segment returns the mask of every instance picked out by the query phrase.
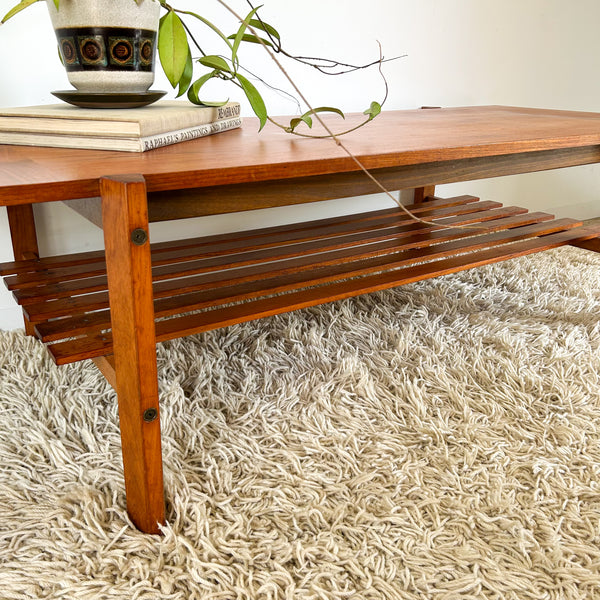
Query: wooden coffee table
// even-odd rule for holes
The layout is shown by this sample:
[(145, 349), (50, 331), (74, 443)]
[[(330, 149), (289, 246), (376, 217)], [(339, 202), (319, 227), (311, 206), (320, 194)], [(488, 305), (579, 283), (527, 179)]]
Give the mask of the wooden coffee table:
[[(353, 196), (379, 191), (334, 142), (291, 137), (270, 126), (258, 135), (256, 121), (247, 118), (242, 129), (141, 154), (33, 147), (0, 146), (0, 205), (7, 205), (15, 262), (0, 264), (0, 274), (23, 308), (27, 331), (44, 341), (58, 365), (91, 358), (117, 390), (128, 510), (134, 524), (145, 532), (156, 532), (165, 521), (156, 358), (156, 342), (453, 272), (568, 244), (599, 251), (600, 229), (582, 226), (579, 222), (466, 196), (444, 199), (433, 196), (433, 185), (444, 183), (600, 162), (600, 114), (527, 109), (493, 106), (387, 112), (345, 139), (345, 143), (389, 190), (418, 188), (412, 211), (433, 224), (416, 223), (398, 208), (289, 225), (149, 245), (148, 221), (224, 213)], [(71, 201), (73, 207), (104, 226), (105, 251), (39, 258), (32, 203)]]

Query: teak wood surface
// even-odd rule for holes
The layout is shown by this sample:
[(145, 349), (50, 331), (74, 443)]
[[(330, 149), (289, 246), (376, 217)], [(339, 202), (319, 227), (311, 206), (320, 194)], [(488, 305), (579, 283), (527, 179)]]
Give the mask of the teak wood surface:
[[(289, 136), (270, 124), (258, 136), (256, 119), (246, 119), (240, 129), (143, 153), (132, 153), (17, 146), (0, 146), (0, 205), (20, 204), (99, 196), (100, 177), (124, 174), (142, 174), (149, 193), (257, 182), (282, 182), (286, 180), (358, 172), (358, 167), (342, 150), (329, 140), (318, 140)], [(571, 154), (577, 156), (577, 164), (600, 161), (600, 114), (490, 106), (384, 112), (367, 126), (345, 137), (344, 142), (366, 167), (377, 171), (406, 166), (429, 165), (474, 159), (512, 156), (516, 162), (532, 159), (535, 152), (566, 150), (556, 160), (557, 166), (567, 166)], [(365, 117), (351, 114), (341, 126), (345, 127)], [(442, 174), (438, 172), (438, 179), (409, 187), (440, 183)], [(575, 150), (585, 148), (592, 151), (584, 158)], [(553, 154), (545, 155), (546, 164), (553, 166)], [(530, 170), (549, 167), (533, 165)]]
[[(571, 219), (554, 220), (551, 215), (465, 196), (443, 200), (434, 196), (436, 184), (600, 162), (600, 114), (494, 106), (386, 112), (343, 142), (391, 190), (418, 188), (411, 210), (432, 224), (414, 223), (398, 208), (249, 231), (152, 244), (145, 237), (149, 221), (237, 211), (346, 197), (378, 191), (349, 156), (331, 141), (292, 137), (269, 125), (258, 135), (256, 119), (246, 119), (241, 129), (143, 153), (132, 153), (0, 145), (0, 205), (7, 206), (15, 260), (0, 266), (0, 273), (25, 312), (27, 331), (46, 341), (57, 364), (92, 358), (117, 391), (128, 511), (134, 524), (145, 532), (156, 532), (165, 521), (155, 343), (159, 341), (394, 286), (567, 244), (600, 251), (599, 231)], [(105, 250), (39, 258), (32, 203), (78, 200), (78, 210), (104, 227)], [(364, 116), (350, 115), (344, 128)]]
[[(164, 523), (165, 517), (158, 394), (158, 383), (150, 249), (149, 239), (142, 243), (131, 243), (132, 231), (148, 232), (148, 222), (145, 184), (141, 176), (105, 178), (100, 181), (105, 236), (106, 267), (112, 318), (113, 353), (116, 365), (116, 387), (118, 399), (125, 484), (130, 517), (136, 526), (146, 532), (159, 533), (158, 524)], [(154, 411), (154, 419), (144, 419), (148, 410)]]

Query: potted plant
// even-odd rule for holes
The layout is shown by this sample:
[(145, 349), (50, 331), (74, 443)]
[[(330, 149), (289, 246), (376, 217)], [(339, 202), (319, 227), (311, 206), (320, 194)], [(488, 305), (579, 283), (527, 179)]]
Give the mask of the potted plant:
[[(177, 8), (165, 0), (46, 0), (58, 41), (61, 59), (66, 68), (70, 82), (80, 91), (94, 94), (115, 93), (148, 94), (154, 79), (155, 46), (164, 73), (179, 97), (185, 94), (193, 104), (219, 105), (203, 97), (203, 86), (213, 78), (229, 82), (242, 90), (263, 127), (269, 118), (264, 100), (257, 88), (242, 71), (240, 49), (245, 44), (259, 44), (273, 54), (297, 60), (324, 73), (338, 74), (372, 66), (381, 66), (384, 57), (365, 65), (350, 65), (326, 59), (308, 59), (294, 56), (285, 51), (278, 30), (262, 18), (254, 6), (244, 18), (237, 15), (240, 23), (237, 30), (229, 35), (199, 13)], [(223, 54), (207, 54), (197, 41), (190, 22), (201, 25), (223, 44)], [(312, 128), (312, 118), (323, 112), (344, 113), (335, 107), (322, 106), (308, 110), (285, 125), (278, 125), (293, 134), (301, 124)], [(2, 24), (24, 9), (41, 0), (22, 0), (2, 18)], [(365, 124), (381, 111), (382, 102), (372, 102), (365, 112)], [(236, 14), (223, 0), (216, 0), (229, 11)], [(196, 68), (203, 70), (198, 77), (194, 72)]]

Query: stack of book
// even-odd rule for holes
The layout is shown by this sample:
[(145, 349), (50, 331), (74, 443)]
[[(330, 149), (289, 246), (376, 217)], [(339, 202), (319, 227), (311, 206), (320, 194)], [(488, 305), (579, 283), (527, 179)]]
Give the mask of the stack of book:
[(219, 107), (195, 106), (186, 101), (160, 101), (149, 107), (127, 109), (91, 109), (62, 104), (0, 109), (0, 144), (5, 144), (141, 152), (241, 127), (240, 104), (233, 101)]

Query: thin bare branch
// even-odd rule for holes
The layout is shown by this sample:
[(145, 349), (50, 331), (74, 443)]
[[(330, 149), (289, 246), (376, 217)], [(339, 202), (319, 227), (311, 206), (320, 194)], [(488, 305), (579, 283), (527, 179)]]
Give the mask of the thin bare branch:
[(301, 107), (300, 103), (297, 98), (288, 92), (269, 83), (241, 64), (238, 68), (248, 73), (252, 77), (258, 81), (265, 86), (278, 93), (286, 96), (293, 101), (297, 106), (298, 111), (300, 111)]
[[(369, 68), (378, 64), (390, 62), (406, 56), (402, 55), (387, 59), (380, 55), (380, 58), (369, 63), (360, 65), (356, 65), (328, 58), (294, 55), (288, 52), (282, 47), (281, 42), (269, 33), (268, 29), (258, 12), (254, 16), (264, 26), (264, 31), (272, 45), (272, 51), (283, 55), (290, 59), (311, 67), (326, 75), (341, 75), (360, 70)], [(251, 9), (256, 9), (250, 0), (246, 0)]]
[(199, 44), (192, 33), (190, 29), (183, 20), (182, 24), (186, 31), (189, 37), (202, 55), (202, 56), (206, 56), (207, 54), (206, 53)]
[[(378, 189), (388, 197), (413, 220), (420, 223), (437, 227), (441, 226), (434, 222), (423, 219), (414, 214), (409, 210), (380, 182), (372, 174), (364, 165), (348, 148), (340, 139), (339, 135), (335, 134), (316, 111), (314, 117), (327, 133), (337, 146), (341, 148), (365, 175), (369, 179), (373, 182)], [(276, 55), (261, 38), (255, 29), (250, 24), (248, 28), (279, 68), (299, 97), (310, 110), (314, 111), (313, 107), (291, 77), (278, 59)], [(216, 0), (237, 19), (243, 21), (242, 17), (223, 0)], [(466, 225), (455, 225), (454, 228), (484, 231), (481, 227)], [(386, 95), (387, 93), (387, 83), (386, 85)], [(381, 60), (379, 62), (381, 67)]]

